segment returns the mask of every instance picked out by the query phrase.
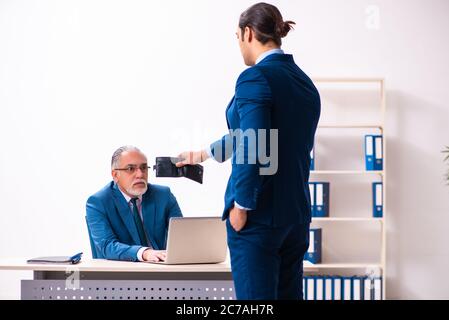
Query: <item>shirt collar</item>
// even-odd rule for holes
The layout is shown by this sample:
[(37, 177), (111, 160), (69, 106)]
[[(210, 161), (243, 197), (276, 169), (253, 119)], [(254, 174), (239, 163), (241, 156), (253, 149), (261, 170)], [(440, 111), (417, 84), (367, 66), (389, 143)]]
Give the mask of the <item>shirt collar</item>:
[(278, 48), (274, 49), (272, 49), (265, 52), (259, 55), (259, 56), (256, 60), (256, 64), (257, 64), (263, 60), (263, 59), (272, 54), (284, 54), (284, 51), (282, 49)]
[[(121, 190), (120, 186), (117, 185), (118, 188), (120, 192), (121, 192), (125, 199), (128, 204), (132, 198), (130, 197), (125, 193)], [(138, 197), (140, 204), (142, 200), (142, 199), (142, 195)]]

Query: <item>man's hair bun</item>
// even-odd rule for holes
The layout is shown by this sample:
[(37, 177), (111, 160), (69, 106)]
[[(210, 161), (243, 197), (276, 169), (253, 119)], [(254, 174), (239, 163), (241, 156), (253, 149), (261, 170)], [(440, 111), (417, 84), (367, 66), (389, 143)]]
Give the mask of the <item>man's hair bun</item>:
[(282, 22), (278, 29), (278, 36), (282, 38), (286, 36), (291, 29), (293, 29), (293, 25), (295, 25), (295, 22), (291, 21), (284, 21), (286, 22)]

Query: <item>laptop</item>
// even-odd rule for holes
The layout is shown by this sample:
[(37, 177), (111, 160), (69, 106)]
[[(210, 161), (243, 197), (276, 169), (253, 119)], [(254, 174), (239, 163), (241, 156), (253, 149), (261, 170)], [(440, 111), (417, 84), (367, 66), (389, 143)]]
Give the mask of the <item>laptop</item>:
[(224, 221), (219, 217), (172, 217), (169, 222), (167, 246), (166, 252), (167, 252), (166, 260), (152, 263), (163, 264), (189, 264), (216, 263), (225, 262), (227, 251), (226, 226)]

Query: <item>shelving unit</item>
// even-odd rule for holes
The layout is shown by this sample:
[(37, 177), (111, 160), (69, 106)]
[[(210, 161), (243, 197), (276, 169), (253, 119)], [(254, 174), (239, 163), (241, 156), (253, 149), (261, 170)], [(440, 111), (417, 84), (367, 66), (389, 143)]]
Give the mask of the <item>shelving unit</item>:
[[(383, 186), (383, 214), (382, 218), (366, 217), (332, 217), (332, 208), (328, 217), (320, 218), (313, 218), (311, 223), (319, 223), (331, 228), (336, 224), (349, 223), (356, 228), (361, 224), (380, 224), (380, 260), (375, 263), (324, 263), (318, 264), (304, 263), (304, 273), (319, 273), (330, 270), (335, 274), (351, 271), (360, 273), (369, 270), (379, 270), (383, 282), (382, 289), (382, 296), (385, 300), (387, 289), (386, 273), (386, 251), (387, 245), (386, 240), (387, 212), (387, 200), (386, 196), (387, 182), (387, 175), (386, 168), (387, 158), (386, 149), (387, 141), (385, 133), (385, 115), (386, 109), (385, 92), (385, 80), (381, 78), (314, 78), (313, 82), (317, 85), (318, 89), (320, 84), (343, 84), (347, 86), (353, 84), (369, 84), (378, 85), (379, 93), (379, 111), (380, 121), (367, 121), (363, 123), (348, 123), (348, 121), (342, 121), (335, 123), (318, 124), (317, 134), (323, 129), (333, 129), (338, 130), (342, 129), (371, 130), (378, 130), (383, 137), (382, 156), (383, 154), (383, 171), (351, 170), (315, 170), (311, 171), (311, 181), (322, 178), (326, 176), (336, 176), (341, 177), (350, 176), (356, 178), (364, 177), (381, 179)], [(319, 163), (319, 158), (315, 158), (316, 163)], [(327, 108), (323, 104), (321, 108)]]

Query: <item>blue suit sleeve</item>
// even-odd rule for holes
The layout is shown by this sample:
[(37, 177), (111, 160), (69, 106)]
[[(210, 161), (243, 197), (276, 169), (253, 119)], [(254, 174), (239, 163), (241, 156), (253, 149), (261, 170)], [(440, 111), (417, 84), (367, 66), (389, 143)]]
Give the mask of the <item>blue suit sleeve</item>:
[[(265, 137), (269, 137), (269, 131), (271, 127), (271, 109), (272, 103), (271, 90), (263, 74), (257, 68), (253, 67), (244, 71), (237, 80), (235, 98), (240, 124), (241, 131), (236, 137), (235, 161), (232, 165), (232, 178), (234, 182), (234, 201), (243, 207), (255, 209), (257, 205), (257, 198), (260, 187), (261, 180), (259, 170), (260, 166), (259, 159), (259, 130), (265, 129), (266, 133)], [(265, 141), (266, 148), (262, 151), (269, 153), (269, 144)]]
[(233, 150), (233, 143), (232, 138), (230, 134), (226, 134), (228, 135), (225, 135), (220, 139), (214, 142), (210, 145), (210, 150), (212, 155), (215, 160), (221, 163), (227, 160), (232, 156)]
[(103, 204), (100, 199), (94, 197), (90, 197), (87, 202), (86, 207), (86, 217), (92, 239), (96, 248), (106, 259), (114, 260), (137, 261), (137, 253), (141, 246), (135, 245), (129, 245), (119, 242), (111, 227)]

